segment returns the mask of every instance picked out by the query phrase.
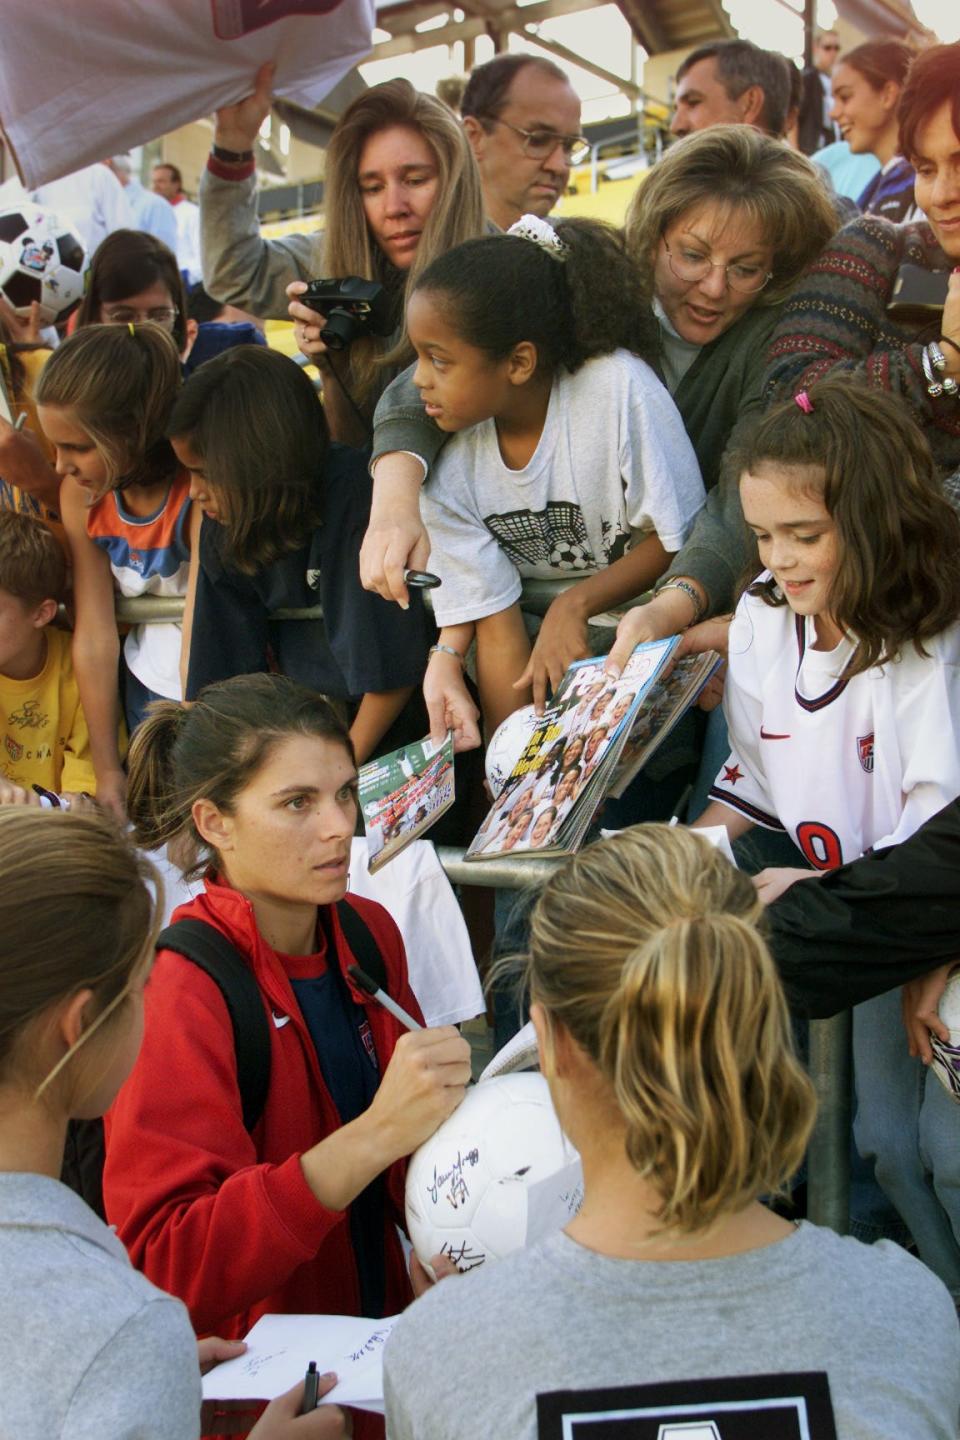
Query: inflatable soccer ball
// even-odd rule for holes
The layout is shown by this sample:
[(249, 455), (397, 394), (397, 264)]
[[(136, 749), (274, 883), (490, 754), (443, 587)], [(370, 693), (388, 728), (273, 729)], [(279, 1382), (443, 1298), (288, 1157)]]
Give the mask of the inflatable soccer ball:
[(83, 296), (84, 247), (76, 233), (47, 209), (31, 202), (21, 202), (0, 211), (0, 292), (18, 313), (27, 314), (32, 301), (39, 301), (44, 323), (51, 324), (79, 303)]
[(545, 1079), (535, 1071), (493, 1077), (468, 1090), (458, 1110), (410, 1158), (406, 1183), (406, 1212), (408, 1232), (419, 1260), (426, 1266), (437, 1253), (447, 1255), (462, 1272), (531, 1244), (567, 1223), (578, 1210), (582, 1197), (582, 1174), (579, 1157), (560, 1129)]
[(933, 1056), (931, 1069), (955, 1100), (960, 1101), (960, 971), (950, 977), (938, 1006), (939, 1017), (948, 1028), (951, 1036), (946, 1043), (931, 1033), (930, 1040)]
[(497, 797), (514, 767), (520, 758), (542, 718), (537, 716), (534, 706), (530, 704), (510, 714), (497, 728), (488, 744), (485, 756), (485, 772), (492, 796)]

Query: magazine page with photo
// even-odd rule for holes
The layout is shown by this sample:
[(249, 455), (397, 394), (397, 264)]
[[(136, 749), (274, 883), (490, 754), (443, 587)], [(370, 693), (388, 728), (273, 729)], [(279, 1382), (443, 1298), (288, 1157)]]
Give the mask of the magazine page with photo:
[(551, 702), (532, 730), (465, 858), (471, 861), (509, 853), (563, 854), (577, 849), (608, 789), (610, 778), (644, 701), (668, 665), (680, 637), (672, 637), (637, 647), (618, 678), (605, 673), (606, 656), (575, 662), (566, 673)]
[(449, 733), (439, 745), (427, 737), (367, 763), (359, 768), (359, 801), (368, 843), (368, 870), (373, 874), (415, 839), (420, 838), (454, 802), (453, 736)]

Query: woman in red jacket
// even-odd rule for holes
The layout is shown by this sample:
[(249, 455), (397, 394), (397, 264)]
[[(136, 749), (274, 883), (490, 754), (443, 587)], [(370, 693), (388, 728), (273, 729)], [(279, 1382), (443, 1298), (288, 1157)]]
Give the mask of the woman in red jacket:
[[(197, 1332), (240, 1336), (264, 1313), (329, 1312), (381, 1316), (401, 1309), (411, 1294), (394, 1222), (402, 1222), (403, 1160), (457, 1107), (469, 1075), (469, 1047), (452, 1027), (408, 1033), (346, 976), (352, 956), (335, 907), (347, 890), (350, 843), (356, 820), (356, 771), (349, 737), (324, 700), (283, 677), (257, 673), (210, 686), (190, 708), (164, 702), (139, 729), (130, 752), (130, 809), (142, 844), (172, 846), (190, 874), (204, 873), (205, 890), (173, 916), (201, 919), (224, 935), (251, 967), (269, 1020), (270, 1079), (262, 1116), (247, 1130), (244, 1126), (233, 1025), (220, 987), (203, 970), (174, 950), (159, 951), (147, 991), (145, 1037), (139, 1060), (108, 1117), (104, 1192), (107, 1211), (139, 1270), (186, 1302)], [(418, 1018), (399, 931), (378, 904), (351, 896), (349, 904), (364, 921), (383, 957), (388, 993)]]

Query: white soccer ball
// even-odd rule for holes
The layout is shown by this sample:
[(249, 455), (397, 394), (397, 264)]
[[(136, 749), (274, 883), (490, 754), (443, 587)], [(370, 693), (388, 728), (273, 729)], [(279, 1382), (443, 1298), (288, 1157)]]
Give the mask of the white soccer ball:
[(944, 1042), (931, 1033), (930, 1040), (933, 1056), (931, 1067), (932, 1071), (955, 1100), (960, 1102), (960, 972), (956, 972), (949, 979), (938, 1006), (939, 1017), (949, 1030), (949, 1041)]
[(487, 781), (494, 799), (498, 796), (542, 719), (537, 716), (534, 705), (530, 704), (511, 713), (497, 728), (488, 744), (485, 756), (485, 769)]
[(0, 291), (18, 314), (27, 314), (32, 301), (39, 301), (43, 322), (50, 325), (80, 302), (84, 292), (83, 274), (85, 263), (84, 247), (78, 235), (45, 207), (25, 201), (0, 210)]
[(448, 1256), (462, 1272), (523, 1247), (562, 1227), (578, 1211), (582, 1198), (582, 1173), (579, 1157), (560, 1128), (545, 1079), (537, 1071), (497, 1076), (468, 1089), (460, 1106), (410, 1158), (406, 1182), (406, 1215), (408, 1232), (418, 1258), (428, 1267), (431, 1258), (440, 1253)]

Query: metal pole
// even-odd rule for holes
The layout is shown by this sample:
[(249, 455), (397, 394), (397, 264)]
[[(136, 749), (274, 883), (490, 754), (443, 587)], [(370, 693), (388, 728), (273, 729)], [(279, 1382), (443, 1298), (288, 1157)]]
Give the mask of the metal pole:
[(818, 1117), (808, 1150), (807, 1214), (812, 1222), (830, 1227), (843, 1235), (849, 1228), (851, 1094), (851, 1013), (847, 1011), (839, 1015), (810, 1023), (810, 1071), (818, 1096)]

